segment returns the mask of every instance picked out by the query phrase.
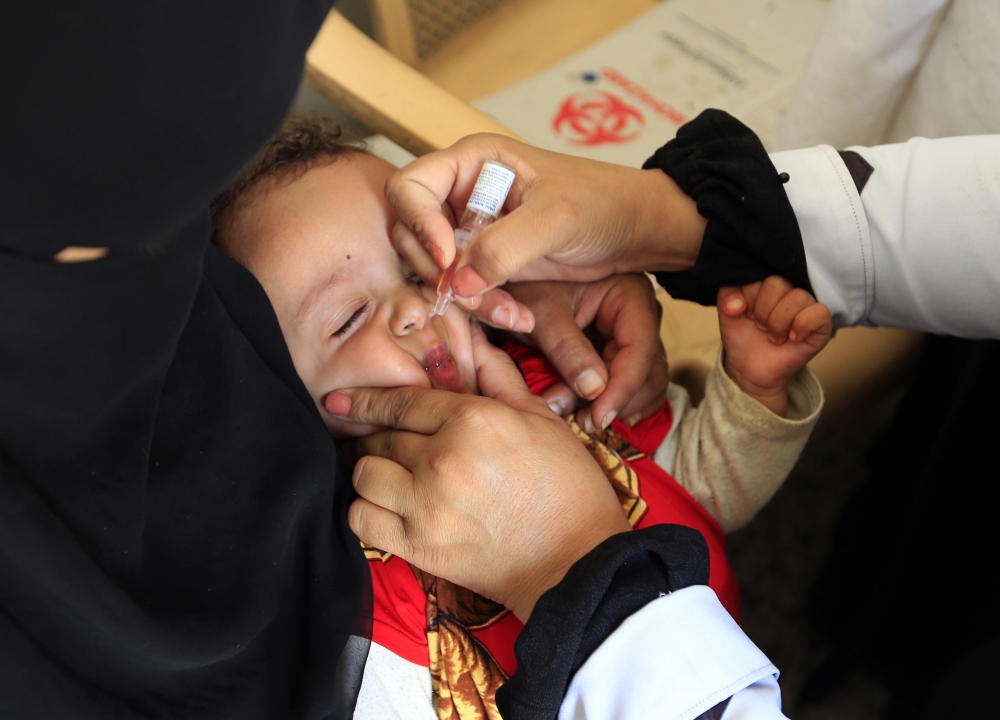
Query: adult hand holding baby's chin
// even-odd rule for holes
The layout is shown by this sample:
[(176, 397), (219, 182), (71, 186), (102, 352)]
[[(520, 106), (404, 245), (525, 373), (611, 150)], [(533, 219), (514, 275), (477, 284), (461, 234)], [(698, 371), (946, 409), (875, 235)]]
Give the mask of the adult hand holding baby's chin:
[(326, 406), (349, 419), (390, 428), (358, 441), (360, 458), (352, 479), (360, 496), (348, 513), (351, 527), (364, 542), (400, 556), (423, 570), (470, 588), (509, 607), (524, 622), (542, 593), (557, 583), (575, 562), (611, 535), (631, 529), (603, 473), (566, 424), (541, 399), (531, 394), (509, 356), (491, 346), (477, 327), (472, 341), (482, 397), (416, 388), (359, 389), (333, 394)]

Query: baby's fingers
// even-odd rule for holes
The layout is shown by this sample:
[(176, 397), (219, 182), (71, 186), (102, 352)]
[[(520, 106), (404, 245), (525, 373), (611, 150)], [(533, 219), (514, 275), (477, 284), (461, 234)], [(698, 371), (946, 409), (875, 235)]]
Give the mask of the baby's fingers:
[(746, 311), (748, 306), (742, 289), (738, 287), (724, 287), (719, 290), (717, 297), (717, 306), (719, 310), (729, 317), (738, 317)]
[[(752, 306), (752, 316), (761, 331), (767, 331), (771, 314), (786, 295), (793, 290), (793, 285), (783, 277), (774, 275), (765, 279), (762, 283)], [(750, 297), (746, 297), (749, 303), (751, 301)]]
[(832, 334), (832, 320), (830, 312), (826, 305), (816, 302), (803, 310), (794, 319), (789, 335), (789, 339), (794, 342), (808, 342), (813, 345), (821, 348), (830, 338)]
[[(798, 315), (816, 302), (813, 296), (803, 289), (790, 289), (777, 303), (770, 312), (766, 322), (767, 331), (770, 339), (778, 344), (784, 343), (789, 336), (789, 331)], [(759, 316), (757, 322), (762, 322)]]
[(754, 312), (763, 281), (760, 281), (743, 286), (741, 289), (743, 297), (746, 303), (746, 316), (753, 321), (755, 318)]

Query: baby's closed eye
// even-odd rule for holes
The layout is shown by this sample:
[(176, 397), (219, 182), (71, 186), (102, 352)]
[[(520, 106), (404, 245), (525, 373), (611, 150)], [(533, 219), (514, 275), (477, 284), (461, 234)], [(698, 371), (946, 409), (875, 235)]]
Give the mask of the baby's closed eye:
[(368, 302), (366, 302), (360, 307), (354, 311), (341, 327), (333, 332), (333, 336), (339, 339), (346, 335), (353, 325), (361, 319), (368, 306)]

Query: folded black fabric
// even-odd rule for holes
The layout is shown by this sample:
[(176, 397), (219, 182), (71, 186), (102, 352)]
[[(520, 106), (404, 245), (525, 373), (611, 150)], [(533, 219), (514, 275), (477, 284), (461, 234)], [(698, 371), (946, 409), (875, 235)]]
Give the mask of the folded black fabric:
[[(19, 4), (4, 38), (17, 67), (0, 78), (0, 397), (0, 718), (279, 720), (352, 717), (370, 636), (371, 591), (368, 564), (345, 519), (354, 492), (333, 443), (293, 366), (270, 302), (255, 277), (210, 245), (209, 203), (282, 122), (301, 79), (303, 58), (329, 8), (329, 0), (179, 0), (147, 3), (44, 1)], [(102, 260), (62, 265), (51, 259), (66, 246), (109, 248)]]
[(714, 305), (719, 287), (749, 284), (774, 274), (783, 276), (799, 287), (812, 291), (807, 272), (804, 248), (796, 217), (783, 187), (782, 180), (757, 136), (749, 128), (723, 111), (709, 109), (679, 129), (676, 137), (661, 148), (643, 165), (644, 169), (658, 168), (670, 176), (682, 190), (696, 201), (698, 211), (708, 222), (698, 259), (691, 271), (657, 274), (657, 279), (672, 297), (694, 301), (704, 305)]
[(601, 643), (630, 616), (660, 596), (692, 585), (707, 584), (709, 575), (709, 552), (703, 536), (694, 529), (677, 525), (659, 525), (655, 527), (613, 535), (575, 564), (560, 583), (541, 597), (515, 645), (518, 670), (497, 693), (498, 709), (505, 720), (538, 720), (555, 718), (574, 675)]

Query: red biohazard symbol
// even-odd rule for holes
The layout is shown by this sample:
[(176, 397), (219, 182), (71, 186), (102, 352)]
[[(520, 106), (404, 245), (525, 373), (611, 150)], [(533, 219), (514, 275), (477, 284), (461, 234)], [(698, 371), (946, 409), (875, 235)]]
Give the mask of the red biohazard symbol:
[(610, 143), (628, 142), (638, 137), (640, 128), (645, 124), (644, 116), (635, 108), (627, 104), (614, 94), (603, 91), (591, 91), (571, 94), (562, 104), (553, 121), (553, 130), (567, 137), (574, 144), (588, 146)]

